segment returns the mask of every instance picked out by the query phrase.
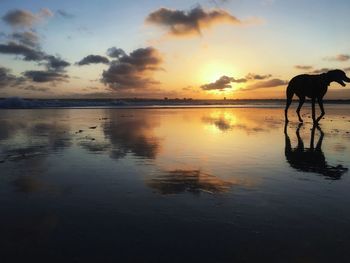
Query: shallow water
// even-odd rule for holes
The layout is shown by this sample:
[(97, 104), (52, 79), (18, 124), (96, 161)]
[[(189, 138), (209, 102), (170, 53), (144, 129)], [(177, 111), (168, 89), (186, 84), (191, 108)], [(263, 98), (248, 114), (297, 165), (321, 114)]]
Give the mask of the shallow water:
[(162, 262), (259, 262), (263, 259), (272, 262), (348, 262), (350, 239), (350, 173), (350, 121), (349, 106), (327, 105), (327, 115), (319, 127), (313, 129), (308, 114), (304, 114), (305, 125), (298, 125), (294, 111), (290, 111), (291, 121), (285, 130), (283, 109), (243, 108), (153, 109), (70, 109), (0, 110), (0, 205), (3, 211), (0, 218), (0, 239), (1, 263), (32, 259), (49, 262)]

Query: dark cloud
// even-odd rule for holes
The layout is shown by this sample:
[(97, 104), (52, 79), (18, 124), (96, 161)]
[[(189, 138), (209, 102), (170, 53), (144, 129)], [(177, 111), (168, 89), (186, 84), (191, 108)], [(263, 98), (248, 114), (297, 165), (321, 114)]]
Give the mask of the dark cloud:
[(247, 82), (247, 80), (246, 78), (236, 79), (232, 77), (224, 76), (221, 77), (216, 81), (212, 83), (202, 85), (200, 88), (204, 90), (224, 90), (222, 89), (232, 88), (231, 83), (243, 83)]
[(222, 76), (221, 78), (216, 81), (212, 83), (202, 85), (201, 88), (201, 89), (206, 90), (221, 90), (229, 88), (231, 88), (233, 87), (229, 84), (234, 81), (234, 78), (226, 76)]
[(0, 88), (5, 88), (7, 87), (20, 85), (24, 80), (23, 78), (19, 78), (12, 74), (10, 69), (0, 66)]
[(313, 66), (305, 65), (295, 65), (295, 68), (299, 70), (312, 70), (313, 68)]
[(161, 56), (157, 50), (151, 47), (146, 47), (148, 48), (141, 48), (137, 49), (130, 53), (130, 55), (125, 55), (121, 57), (117, 60), (121, 63), (129, 64), (136, 68), (139, 71), (152, 70), (156, 70), (160, 69), (159, 65), (162, 61), (162, 57)]
[(53, 71), (49, 70), (45, 71), (38, 71), (32, 70), (34, 71), (26, 71), (22, 74), (26, 77), (32, 81), (35, 82), (43, 83), (48, 82), (58, 82), (67, 81), (68, 77), (69, 79), (68, 75), (67, 75), (62, 72)]
[(344, 62), (350, 60), (350, 55), (346, 54), (340, 54), (338, 55), (333, 57), (329, 57), (325, 58), (326, 60), (333, 61)]
[[(22, 73), (23, 76), (16, 79), (16, 83), (24, 84), (25, 81), (42, 82), (51, 82), (65, 81), (69, 78), (64, 69), (71, 64), (57, 56), (50, 55), (41, 50), (39, 37), (33, 29), (28, 31), (20, 32), (14, 32), (8, 36), (11, 40), (9, 42), (0, 44), (0, 53), (17, 56), (25, 61), (34, 61), (38, 63), (38, 65), (44, 65), (47, 70), (30, 70)], [(3, 16), (3, 20), (8, 24), (15, 27), (31, 27), (36, 23), (54, 15), (49, 9), (41, 9), (38, 13), (34, 14), (28, 11), (16, 9), (18, 10), (12, 10)], [(45, 91), (46, 89), (22, 85), (19, 88), (36, 91)], [(7, 84), (9, 81), (7, 77)]]
[(146, 48), (141, 48), (134, 51), (127, 55), (126, 54), (119, 57), (119, 59), (112, 61), (110, 66), (107, 70), (103, 71), (102, 78), (102, 82), (110, 87), (110, 88), (118, 90), (123, 89), (148, 88), (148, 87), (158, 83), (157, 81), (153, 80), (150, 76), (151, 73), (157, 70), (161, 70), (160, 65), (162, 62), (162, 58), (158, 51), (151, 47)]
[(0, 44), (0, 53), (7, 54), (17, 55), (21, 55), (25, 61), (35, 61), (39, 62), (42, 61), (46, 61), (45, 65), (48, 69), (53, 70), (57, 70), (61, 71), (66, 67), (70, 65), (71, 64), (66, 61), (65, 61), (58, 57), (52, 55), (48, 55), (46, 54), (42, 51), (38, 49), (35, 49), (31, 47), (13, 42), (10, 42), (6, 44)]
[(23, 56), (25, 61), (40, 61), (44, 59), (46, 54), (39, 50), (29, 47), (25, 45), (16, 43), (11, 41), (12, 42), (10, 42), (6, 44), (0, 44), (0, 53), (6, 54), (19, 55)]
[(96, 64), (100, 63), (105, 64), (109, 64), (109, 59), (103, 56), (97, 55), (89, 55), (82, 59), (81, 61), (77, 62), (77, 65), (81, 66), (83, 65)]
[(246, 78), (234, 79), (233, 77), (233, 81), (230, 82), (237, 83), (244, 83), (248, 81)]
[(47, 55), (46, 57), (45, 55), (45, 60), (47, 60), (47, 64), (46, 65), (49, 70), (63, 71), (65, 67), (71, 66), (70, 65), (70, 63), (58, 57), (53, 56), (51, 55)]
[(48, 9), (44, 8), (39, 11), (39, 13), (35, 14), (31, 13), (30, 11), (17, 9), (8, 11), (3, 17), (2, 16), (3, 21), (12, 26), (17, 27), (31, 27), (36, 23), (46, 18), (53, 16), (53, 13)]
[(58, 11), (57, 9), (57, 14), (58, 14), (64, 18), (71, 19), (75, 17), (74, 15), (64, 10), (60, 9)]
[(187, 11), (177, 10), (173, 10), (165, 8), (161, 8), (153, 12), (146, 17), (146, 22), (164, 27), (168, 30), (170, 34), (180, 36), (180, 35), (201, 34), (202, 29), (211, 27), (213, 25), (218, 23), (241, 24), (242, 22), (238, 19), (226, 11), (221, 9), (217, 9), (209, 11), (204, 11), (201, 7), (197, 7)]
[(283, 80), (279, 79), (270, 79), (272, 80), (260, 81), (251, 85), (249, 85), (245, 88), (239, 89), (242, 91), (254, 90), (262, 88), (268, 88), (277, 87), (279, 86), (288, 84), (288, 81)]
[(248, 73), (250, 74), (247, 74), (245, 78), (248, 80), (262, 80), (267, 79), (273, 76), (270, 74), (265, 75), (261, 75), (253, 73)]
[(110, 57), (115, 58), (119, 58), (124, 56), (127, 54), (124, 52), (125, 51), (119, 48), (113, 47), (107, 50), (107, 55)]
[(15, 40), (19, 42), (19, 43), (33, 48), (38, 47), (39, 47), (39, 37), (35, 32), (31, 31), (26, 31), (24, 32), (16, 32), (11, 34), (10, 37)]

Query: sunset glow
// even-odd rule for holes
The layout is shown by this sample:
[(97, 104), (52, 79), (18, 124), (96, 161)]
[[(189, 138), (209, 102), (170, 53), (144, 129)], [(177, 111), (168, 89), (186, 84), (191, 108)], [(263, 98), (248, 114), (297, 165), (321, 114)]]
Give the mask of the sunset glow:
[[(326, 1), (270, 1), (260, 0), (238, 1), (204, 1), (192, 3), (183, 0), (174, 2), (146, 1), (140, 6), (124, 1), (103, 0), (96, 9), (96, 1), (91, 1), (80, 6), (79, 2), (57, 2), (37, 1), (31, 4), (27, 1), (4, 1), (0, 3), (1, 8), (0, 57), (1, 83), (0, 97), (61, 98), (161, 98), (168, 97), (172, 98), (219, 99), (226, 97), (232, 99), (255, 99), (284, 98), (286, 84), (295, 75), (303, 73), (317, 74), (336, 68), (348, 71), (350, 66), (347, 29), (350, 19), (345, 10), (349, 10), (349, 3), (345, 1), (330, 2)], [(327, 98), (350, 99), (350, 89), (333, 84)], [(318, 6), (311, 19), (305, 11)], [(287, 9), (289, 16), (283, 15)]]

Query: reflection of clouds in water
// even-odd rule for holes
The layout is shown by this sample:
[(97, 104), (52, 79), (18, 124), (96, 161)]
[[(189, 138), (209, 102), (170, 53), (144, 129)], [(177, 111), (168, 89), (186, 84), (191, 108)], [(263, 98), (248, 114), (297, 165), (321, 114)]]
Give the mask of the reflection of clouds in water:
[(50, 154), (61, 150), (72, 145), (68, 126), (63, 124), (59, 124), (52, 122), (39, 122), (31, 121), (27, 124), (19, 119), (10, 121), (3, 121), (0, 130), (2, 134), (6, 134), (7, 131), (16, 126), (14, 133), (10, 134), (3, 143), (0, 149), (0, 162), (14, 162), (17, 168), (10, 174), (14, 177), (12, 184), (16, 191), (24, 193), (31, 193), (43, 191), (52, 192), (56, 192), (59, 190), (46, 183), (41, 176), (47, 172), (48, 168), (46, 161)]
[(15, 135), (18, 130), (25, 129), (26, 125), (24, 122), (15, 122), (4, 120), (0, 120), (0, 141), (2, 140), (6, 140), (10, 138)]
[(154, 118), (153, 114), (144, 114), (140, 111), (137, 112), (138, 116), (126, 116), (121, 115), (116, 111), (112, 111), (108, 122), (104, 123), (104, 133), (105, 135), (113, 146), (111, 153), (111, 157), (118, 159), (127, 155), (127, 153), (131, 153), (139, 157), (151, 159), (154, 159), (158, 153), (160, 148), (160, 139), (155, 136), (152, 131), (158, 124), (153, 118)]
[(188, 192), (198, 194), (201, 192), (216, 193), (221, 193), (229, 191), (234, 184), (233, 182), (226, 181), (212, 175), (204, 173), (199, 170), (173, 170), (165, 173), (155, 178), (151, 179), (147, 181), (147, 185), (161, 194), (165, 195), (170, 194), (175, 194), (184, 192)]
[(209, 116), (202, 117), (202, 122), (213, 126), (223, 132), (235, 129), (245, 130), (248, 133), (266, 132), (280, 127), (281, 120), (270, 117), (266, 117), (258, 116), (254, 115), (254, 112), (251, 113), (247, 112), (236, 112), (238, 111), (233, 112), (222, 110), (211, 113)]
[(87, 138), (79, 142), (79, 146), (80, 146), (86, 150), (93, 153), (104, 153), (110, 150), (110, 144), (109, 144), (105, 142), (101, 142)]
[[(50, 178), (46, 177), (47, 172), (50, 168), (50, 164), (46, 162), (47, 154), (38, 156), (34, 158), (33, 156), (25, 158), (23, 157), (20, 162), (13, 163), (16, 165), (16, 169), (11, 173), (11, 184), (15, 191), (26, 194), (29, 194), (43, 192), (53, 194), (58, 194), (70, 191), (70, 188), (66, 186), (65, 187), (57, 186), (54, 182), (49, 182)], [(9, 160), (13, 162), (16, 160)]]
[(15, 132), (22, 135), (16, 137), (14, 132), (9, 134), (1, 148), (0, 153), (2, 157), (0, 158), (3, 162), (8, 160), (11, 161), (16, 161), (47, 154), (53, 151), (57, 151), (70, 146), (71, 144), (71, 137), (69, 133), (69, 127), (63, 124), (50, 123), (42, 122), (26, 125), (24, 121), (6, 121), (1, 123), (3, 124), (0, 128), (0, 134), (6, 135), (8, 130), (10, 130), (14, 127), (16, 127)]
[(45, 138), (44, 141), (46, 140), (46, 144), (50, 149), (51, 150), (57, 150), (68, 147), (71, 145), (71, 137), (69, 133), (69, 128), (66, 126), (61, 124), (51, 123), (39, 123), (33, 126), (32, 125), (31, 131), (34, 136), (41, 136)]

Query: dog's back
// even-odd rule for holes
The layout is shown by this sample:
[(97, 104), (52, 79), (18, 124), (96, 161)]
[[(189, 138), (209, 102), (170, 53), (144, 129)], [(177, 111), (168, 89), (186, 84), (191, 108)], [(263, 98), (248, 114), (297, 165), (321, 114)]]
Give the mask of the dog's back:
[(287, 90), (287, 96), (288, 98), (288, 93), (291, 94), (295, 94), (299, 97), (304, 97), (315, 98), (327, 92), (327, 83), (326, 79), (325, 74), (316, 75), (302, 74), (303, 75), (294, 76), (296, 77), (292, 78), (288, 85)]

